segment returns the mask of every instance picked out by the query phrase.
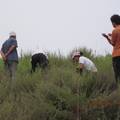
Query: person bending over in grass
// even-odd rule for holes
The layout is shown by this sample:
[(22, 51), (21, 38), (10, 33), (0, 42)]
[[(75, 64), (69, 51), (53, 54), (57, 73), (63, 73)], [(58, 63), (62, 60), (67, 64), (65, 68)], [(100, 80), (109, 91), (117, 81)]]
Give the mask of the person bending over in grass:
[(76, 69), (78, 73), (79, 71), (81, 75), (82, 74), (84, 70), (85, 71), (92, 72), (92, 73), (96, 73), (97, 71), (97, 69), (94, 63), (88, 58), (84, 56), (83, 57), (83, 52), (77, 52), (73, 53), (73, 54), (72, 58), (75, 63), (78, 63), (78, 65)]
[(31, 61), (31, 67), (32, 65), (31, 69), (31, 73), (35, 72), (37, 67), (39, 67), (45, 70), (48, 66), (49, 62), (48, 58), (45, 54), (41, 53), (37, 53), (33, 55), (32, 54)]
[(120, 79), (120, 16), (115, 14), (116, 15), (111, 16), (111, 19), (110, 17), (113, 26), (114, 28), (111, 35), (110, 32), (108, 35), (104, 33), (102, 34), (104, 38), (105, 37), (108, 41), (113, 47), (112, 58), (112, 62), (115, 76), (116, 82), (117, 84)]

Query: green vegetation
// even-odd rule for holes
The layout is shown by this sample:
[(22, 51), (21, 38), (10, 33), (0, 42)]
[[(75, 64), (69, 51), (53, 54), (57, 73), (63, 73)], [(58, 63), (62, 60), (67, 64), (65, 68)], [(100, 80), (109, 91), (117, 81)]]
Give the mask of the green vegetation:
[(91, 51), (84, 49), (84, 53), (90, 58), (94, 61), (99, 71), (97, 75), (88, 74), (84, 74), (83, 76), (76, 72), (75, 66), (70, 58), (70, 54), (67, 58), (61, 55), (49, 54), (49, 61), (50, 63), (48, 68), (44, 71), (38, 68), (37, 71), (31, 75), (30, 72), (30, 55), (26, 55), (21, 58), (19, 63), (16, 81), (14, 83), (11, 89), (11, 81), (5, 74), (3, 70), (3, 63), (4, 62), (0, 61), (0, 120), (119, 120), (120, 118), (120, 93), (119, 84), (117, 90), (115, 82), (112, 68), (111, 57), (110, 55), (102, 56), (94, 56)]

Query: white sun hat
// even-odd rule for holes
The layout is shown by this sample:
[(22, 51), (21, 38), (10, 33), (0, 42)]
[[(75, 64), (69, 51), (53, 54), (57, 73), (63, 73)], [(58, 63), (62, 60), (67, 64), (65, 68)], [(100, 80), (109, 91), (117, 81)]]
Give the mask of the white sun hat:
[(72, 58), (73, 60), (74, 58), (75, 57), (80, 57), (80, 52), (77, 51), (73, 53)]
[(9, 36), (16, 36), (16, 33), (15, 32), (11, 32), (10, 31)]

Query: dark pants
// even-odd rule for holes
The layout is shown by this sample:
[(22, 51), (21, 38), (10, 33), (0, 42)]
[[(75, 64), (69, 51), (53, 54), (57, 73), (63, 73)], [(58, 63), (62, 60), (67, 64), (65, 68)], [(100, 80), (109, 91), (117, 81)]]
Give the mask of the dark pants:
[(119, 79), (120, 81), (120, 56), (116, 57), (113, 57), (112, 60), (113, 67), (116, 81), (117, 83)]

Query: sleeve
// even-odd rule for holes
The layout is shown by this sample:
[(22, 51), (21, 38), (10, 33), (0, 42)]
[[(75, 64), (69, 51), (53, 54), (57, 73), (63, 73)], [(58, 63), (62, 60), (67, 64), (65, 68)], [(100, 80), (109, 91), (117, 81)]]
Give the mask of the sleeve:
[(79, 59), (79, 63), (84, 64), (84, 60), (81, 56)]
[(17, 47), (18, 47), (17, 40), (12, 40), (11, 42), (11, 46), (14, 45)]
[(113, 45), (115, 45), (117, 38), (117, 32), (118, 31), (114, 30), (112, 32), (112, 37), (111, 41)]

